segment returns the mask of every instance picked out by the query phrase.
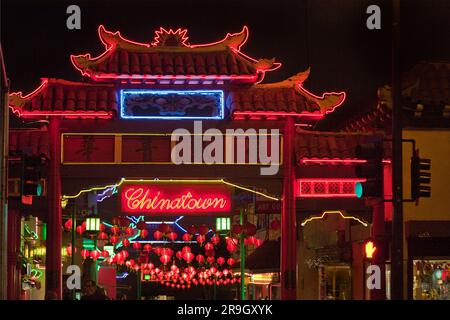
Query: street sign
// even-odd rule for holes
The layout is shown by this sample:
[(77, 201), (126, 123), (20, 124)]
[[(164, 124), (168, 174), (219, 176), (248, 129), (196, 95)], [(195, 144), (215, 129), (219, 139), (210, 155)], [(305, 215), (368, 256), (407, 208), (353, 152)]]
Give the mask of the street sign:
[(256, 203), (256, 207), (255, 214), (268, 214), (281, 213), (281, 201), (257, 201)]

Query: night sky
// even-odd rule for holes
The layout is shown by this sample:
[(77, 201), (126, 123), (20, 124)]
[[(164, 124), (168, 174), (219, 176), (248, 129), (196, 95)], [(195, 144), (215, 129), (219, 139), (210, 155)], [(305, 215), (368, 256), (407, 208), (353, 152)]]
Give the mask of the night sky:
[[(363, 0), (298, 0), (254, 1), (237, 0), (219, 1), (187, 0), (115, 1), (107, 0), (71, 1), (61, 0), (46, 1), (1, 0), (1, 38), (7, 72), (11, 82), (11, 90), (29, 92), (39, 85), (41, 77), (63, 78), (70, 80), (81, 80), (80, 74), (71, 64), (69, 55), (87, 53), (96, 56), (105, 50), (97, 35), (97, 26), (102, 23), (110, 31), (120, 30), (122, 35), (128, 39), (147, 43), (153, 40), (155, 30), (162, 26), (169, 28), (187, 28), (190, 44), (198, 44), (220, 40), (229, 32), (239, 32), (245, 24), (250, 30), (249, 40), (241, 51), (255, 58), (275, 58), (283, 63), (282, 68), (267, 74), (265, 82), (280, 81), (311, 66), (311, 75), (305, 86), (318, 95), (326, 91), (347, 91), (348, 97), (346, 104), (340, 112), (351, 112), (352, 108), (360, 108), (376, 96), (376, 88), (390, 81), (391, 31), (391, 1)], [(450, 60), (449, 39), (450, 0), (402, 0), (402, 68), (407, 70), (420, 60)], [(366, 26), (366, 7), (372, 4), (380, 5), (382, 12), (382, 30), (368, 30)], [(81, 7), (82, 14), (81, 30), (67, 30), (66, 25), (66, 7), (74, 3)]]

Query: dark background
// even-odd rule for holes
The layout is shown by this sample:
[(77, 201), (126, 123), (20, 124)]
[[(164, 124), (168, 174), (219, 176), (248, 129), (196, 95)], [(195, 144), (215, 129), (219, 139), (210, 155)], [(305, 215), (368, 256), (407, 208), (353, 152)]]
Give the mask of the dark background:
[[(340, 113), (360, 109), (376, 96), (376, 88), (390, 81), (391, 37), (391, 0), (288, 0), (264, 1), (229, 0), (225, 1), (181, 0), (121, 1), (101, 0), (57, 0), (49, 1), (1, 0), (1, 38), (7, 72), (11, 82), (11, 91), (22, 91), (28, 93), (40, 84), (39, 77), (53, 77), (79, 81), (82, 75), (71, 65), (69, 54), (91, 53), (93, 57), (103, 52), (104, 48), (97, 35), (97, 26), (102, 23), (110, 31), (120, 31), (123, 36), (131, 40), (148, 43), (153, 40), (155, 30), (162, 26), (169, 28), (187, 28), (190, 44), (198, 44), (220, 40), (228, 33), (239, 32), (245, 24), (250, 30), (249, 39), (241, 51), (257, 59), (275, 57), (284, 64), (276, 71), (267, 73), (265, 82), (280, 81), (311, 66), (311, 75), (305, 86), (314, 93), (321, 94), (325, 91), (347, 91), (348, 98)], [(407, 70), (421, 60), (449, 60), (450, 18), (450, 0), (402, 0), (401, 12), (402, 48), (402, 69)], [(382, 30), (367, 30), (366, 25), (366, 9), (371, 3), (381, 6)], [(74, 3), (81, 7), (81, 30), (67, 30), (66, 25), (66, 7)]]

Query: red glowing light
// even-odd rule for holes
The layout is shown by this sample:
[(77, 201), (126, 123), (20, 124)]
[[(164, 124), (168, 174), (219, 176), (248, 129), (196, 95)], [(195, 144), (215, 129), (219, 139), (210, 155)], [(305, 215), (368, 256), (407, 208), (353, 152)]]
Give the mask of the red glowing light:
[[(358, 182), (365, 182), (367, 179), (347, 178), (314, 178), (312, 179), (298, 179), (297, 181), (296, 196), (304, 198), (339, 198), (352, 197), (356, 198), (356, 193), (354, 192), (355, 184)], [(350, 184), (353, 192), (346, 192), (343, 184)], [(321, 191), (317, 191), (315, 186), (317, 184), (321, 184), (321, 188), (317, 188)], [(304, 192), (307, 188), (310, 192)], [(337, 187), (337, 191), (329, 191), (331, 190), (335, 190)]]
[(373, 241), (367, 241), (365, 244), (365, 252), (366, 258), (370, 259), (374, 257), (374, 253), (376, 250), (377, 249)]
[[(356, 159), (348, 158), (344, 159), (334, 158), (304, 158), (300, 160), (300, 164), (317, 164), (315, 163), (322, 164), (328, 164), (345, 165), (349, 165), (362, 163), (366, 163), (367, 161), (368, 160), (360, 159)], [(387, 159), (383, 160), (382, 161), (382, 162), (387, 164), (391, 163), (391, 160)]]
[(304, 112), (296, 113), (298, 112), (286, 112), (266, 111), (235, 111), (237, 112), (233, 112), (233, 116), (235, 119), (240, 118), (243, 116), (248, 116), (251, 118), (258, 119), (261, 117), (296, 117), (310, 119), (314, 119), (318, 120), (324, 117), (324, 114), (320, 113)]
[(178, 184), (158, 185), (151, 185), (141, 184), (139, 185), (126, 185), (122, 187), (121, 200), (122, 212), (129, 213), (184, 213), (230, 212), (231, 208), (231, 197), (230, 190), (227, 186), (217, 185), (182, 185)]

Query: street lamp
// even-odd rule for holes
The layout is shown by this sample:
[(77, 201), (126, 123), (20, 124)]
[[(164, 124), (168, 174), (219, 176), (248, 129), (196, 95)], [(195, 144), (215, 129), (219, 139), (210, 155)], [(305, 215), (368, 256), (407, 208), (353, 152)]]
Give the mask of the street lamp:
[(86, 219), (86, 231), (90, 233), (95, 233), (100, 231), (100, 218), (96, 216), (91, 216)]

